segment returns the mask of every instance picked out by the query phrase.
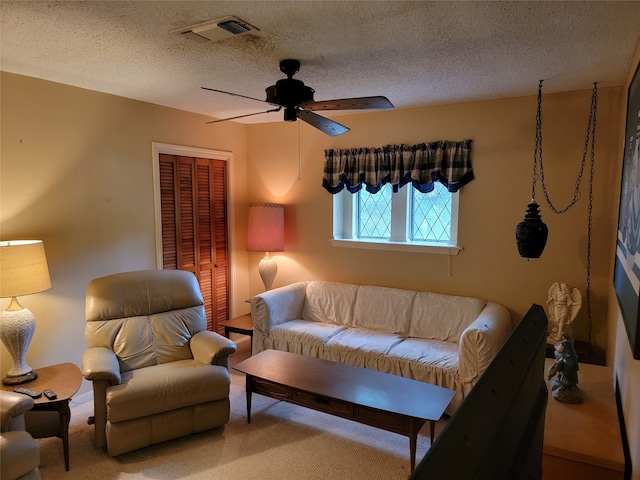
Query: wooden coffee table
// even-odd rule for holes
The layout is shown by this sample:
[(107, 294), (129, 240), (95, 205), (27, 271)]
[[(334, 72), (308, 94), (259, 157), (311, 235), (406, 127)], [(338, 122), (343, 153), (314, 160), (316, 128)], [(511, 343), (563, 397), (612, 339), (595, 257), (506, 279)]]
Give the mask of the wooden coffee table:
[(275, 350), (266, 350), (239, 363), (233, 368), (246, 374), (247, 420), (251, 421), (251, 399), (254, 392), (273, 398), (313, 409), (409, 437), (411, 470), (415, 469), (415, 458), (418, 432), (426, 421), (430, 421), (430, 435), (433, 442), (436, 421), (440, 419), (455, 394), (453, 390), (398, 376), (363, 368)]

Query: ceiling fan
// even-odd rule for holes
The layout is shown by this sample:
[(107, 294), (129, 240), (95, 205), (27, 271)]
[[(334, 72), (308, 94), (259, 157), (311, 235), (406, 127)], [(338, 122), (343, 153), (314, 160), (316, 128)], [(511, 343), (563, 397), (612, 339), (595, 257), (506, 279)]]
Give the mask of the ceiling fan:
[(269, 110), (212, 121), (206, 123), (214, 123), (267, 113), (279, 111), (284, 108), (284, 121), (290, 121), (301, 120), (331, 136), (336, 136), (348, 132), (349, 128), (313, 112), (320, 110), (388, 109), (394, 109), (393, 104), (384, 96), (359, 97), (321, 101), (314, 101), (314, 89), (305, 85), (302, 81), (292, 78), (300, 69), (300, 61), (293, 59), (286, 59), (279, 62), (280, 70), (288, 77), (277, 81), (275, 85), (266, 88), (266, 100), (259, 99), (247, 96), (206, 87), (200, 87), (207, 90), (254, 100), (270, 104), (277, 107)]

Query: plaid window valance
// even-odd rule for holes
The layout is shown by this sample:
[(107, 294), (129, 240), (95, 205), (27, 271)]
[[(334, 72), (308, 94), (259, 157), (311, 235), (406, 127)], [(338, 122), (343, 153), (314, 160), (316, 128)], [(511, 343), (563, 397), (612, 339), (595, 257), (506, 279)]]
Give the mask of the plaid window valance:
[(410, 145), (390, 145), (380, 148), (325, 149), (325, 160), (323, 180), (323, 186), (330, 194), (335, 194), (345, 188), (352, 193), (356, 193), (364, 186), (368, 192), (375, 194), (387, 183), (392, 183), (394, 193), (408, 183), (424, 194), (434, 190), (433, 182), (438, 181), (447, 187), (449, 192), (455, 192), (474, 178), (470, 159), (471, 139), (458, 142), (443, 141)]

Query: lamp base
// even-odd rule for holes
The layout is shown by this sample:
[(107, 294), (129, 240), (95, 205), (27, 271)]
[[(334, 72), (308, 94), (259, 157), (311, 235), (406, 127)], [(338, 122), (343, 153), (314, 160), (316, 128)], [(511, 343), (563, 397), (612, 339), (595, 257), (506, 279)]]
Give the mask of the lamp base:
[(3, 379), (3, 383), (7, 385), (11, 385), (23, 383), (31, 381), (37, 376), (33, 370), (26, 362), (26, 353), (35, 331), (35, 318), (30, 310), (21, 306), (16, 297), (12, 297), (10, 304), (7, 309), (0, 313), (0, 338), (12, 357), (13, 361), (13, 365), (8, 371)]
[(270, 290), (271, 288), (277, 272), (277, 265), (275, 261), (270, 257), (269, 252), (266, 252), (264, 257), (259, 263), (258, 269), (266, 291)]
[(37, 374), (34, 370), (25, 374), (13, 376), (12, 375), (8, 375), (1, 380), (4, 385), (16, 385), (26, 383), (36, 379), (37, 378)]

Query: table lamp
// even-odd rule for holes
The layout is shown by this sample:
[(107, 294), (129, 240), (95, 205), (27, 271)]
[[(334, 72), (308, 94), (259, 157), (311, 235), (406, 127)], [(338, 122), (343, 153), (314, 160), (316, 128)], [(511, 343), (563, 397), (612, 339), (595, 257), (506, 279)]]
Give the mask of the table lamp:
[(270, 257), (269, 252), (279, 252), (284, 251), (284, 206), (280, 204), (262, 203), (256, 203), (249, 206), (248, 228), (247, 235), (247, 249), (250, 251), (262, 251), (266, 252), (264, 258), (260, 261), (258, 269), (266, 290), (270, 290), (277, 272), (277, 263)]
[(0, 337), (13, 359), (13, 365), (2, 382), (6, 385), (13, 385), (28, 382), (36, 378), (37, 374), (26, 362), (26, 353), (35, 330), (35, 319), (31, 311), (21, 305), (15, 297), (41, 292), (49, 289), (51, 285), (43, 243), (39, 240), (21, 240), (17, 241), (0, 241), (0, 297), (5, 298), (10, 297), (11, 301), (7, 309), (0, 314)]

